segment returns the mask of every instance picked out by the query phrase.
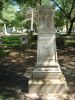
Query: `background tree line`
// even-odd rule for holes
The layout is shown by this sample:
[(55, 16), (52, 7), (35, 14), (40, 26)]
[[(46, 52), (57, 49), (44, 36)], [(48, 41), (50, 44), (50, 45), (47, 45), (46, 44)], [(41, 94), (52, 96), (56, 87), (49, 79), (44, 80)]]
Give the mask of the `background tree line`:
[[(61, 26), (66, 25), (67, 31), (66, 31), (68, 35), (70, 35), (72, 31), (73, 26), (75, 22), (75, 0), (0, 0), (0, 22), (1, 26), (3, 23), (5, 28), (7, 26), (5, 25), (12, 26), (20, 27), (24, 26), (27, 27), (30, 25), (28, 23), (28, 26), (24, 23), (26, 23), (26, 19), (28, 19), (31, 15), (27, 13), (28, 8), (32, 7), (34, 9), (35, 7), (36, 9), (38, 5), (44, 5), (42, 4), (50, 5), (50, 4), (54, 5), (55, 11), (55, 24), (56, 28), (59, 27), (63, 27)], [(36, 14), (34, 14), (35, 16), (36, 18)], [(27, 22), (29, 23), (31, 22)]]

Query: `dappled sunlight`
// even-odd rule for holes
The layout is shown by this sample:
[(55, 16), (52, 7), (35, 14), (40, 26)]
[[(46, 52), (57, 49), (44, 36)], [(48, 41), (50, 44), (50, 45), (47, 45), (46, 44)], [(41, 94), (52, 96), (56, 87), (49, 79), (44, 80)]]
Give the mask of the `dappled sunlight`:
[(26, 59), (35, 57), (33, 56), (29, 56), (24, 58), (26, 58)]
[[(32, 69), (33, 69), (36, 63), (36, 50), (34, 50), (28, 49), (30, 50), (26, 50), (22, 52), (23, 51), (17, 50), (7, 50), (8, 54), (9, 55), (6, 55), (2, 58), (1, 56), (0, 61), (0, 86), (1, 86), (0, 90), (0, 94), (1, 94), (7, 98), (9, 97), (11, 98), (13, 97), (18, 98), (22, 92), (22, 91), (26, 91), (23, 93), (27, 93), (29, 91), (26, 89), (26, 85), (28, 89), (28, 84), (27, 84), (30, 77), (32, 73)], [(60, 94), (60, 98), (61, 98), (62, 96), (63, 100), (67, 100), (75, 98), (74, 96), (75, 90), (75, 62), (74, 64), (75, 60), (75, 49), (69, 48), (68, 49), (70, 50), (65, 50), (65, 52), (62, 48), (62, 50), (58, 50), (58, 58), (63, 75), (61, 75), (61, 77), (65, 76), (66, 81), (68, 88), (68, 89), (64, 95), (62, 94)], [(63, 85), (60, 86), (56, 85), (52, 87), (48, 87), (51, 85), (45, 87), (44, 84), (49, 84), (47, 80), (44, 80), (47, 78), (45, 77), (50, 78), (48, 74), (47, 75), (45, 74), (43, 78), (44, 83), (43, 81), (42, 83), (40, 80), (39, 84), (42, 84), (37, 87), (32, 87), (34, 92), (35, 91), (38, 89), (38, 93), (45, 92), (46, 89), (48, 92), (48, 93), (44, 95), (49, 95), (47, 96), (53, 99), (53, 96), (55, 99), (55, 96), (50, 95), (49, 91), (50, 92), (53, 93), (57, 92), (55, 93), (61, 92), (61, 91), (63, 87)], [(36, 94), (30, 95), (27, 94), (28, 97), (31, 98), (30, 100), (33, 98), (37, 98), (36, 100), (38, 100), (38, 95), (37, 97)], [(55, 64), (52, 60), (52, 63), (47, 62), (43, 65), (45, 66), (50, 65), (55, 65)], [(58, 81), (61, 84), (59, 80), (50, 80), (52, 81), (48, 81), (53, 84), (54, 83), (55, 85)], [(39, 100), (43, 100), (44, 99), (40, 97), (44, 97), (43, 96), (39, 96), (41, 99)], [(55, 76), (58, 77), (59, 77), (59, 75)], [(43, 71), (46, 69), (42, 69)], [(60, 100), (62, 99), (58, 99)], [(48, 72), (48, 69), (47, 70)], [(23, 90), (24, 89), (26, 90)], [(56, 96), (57, 98), (57, 95)]]
[[(26, 94), (26, 96), (28, 98), (28, 100), (71, 100), (71, 99), (68, 99), (66, 98), (67, 97), (67, 94), (45, 94), (45, 95), (43, 95), (42, 94), (38, 96), (37, 94)], [(72, 100), (74, 100), (72, 99)]]
[[(66, 62), (67, 61), (68, 63), (71, 59), (71, 63), (73, 61), (75, 61), (75, 48), (71, 47), (68, 48), (68, 47), (64, 49), (59, 49), (58, 52), (59, 57), (59, 61), (62, 60)], [(65, 52), (65, 50), (66, 50), (66, 51)]]
[[(7, 99), (11, 98), (9, 99), (15, 98), (17, 100), (18, 98), (22, 98), (23, 96), (22, 95), (23, 93), (27, 93), (28, 91), (28, 81), (30, 77), (32, 72), (33, 66), (35, 66), (36, 60), (36, 50), (27, 50), (22, 52), (21, 50), (10, 49), (6, 51), (10, 52), (7, 54), (9, 55), (4, 55), (4, 56), (0, 58), (0, 95), (1, 95)], [(21, 95), (22, 97), (20, 97)]]
[(60, 64), (62, 72), (64, 75), (67, 83), (68, 89), (66, 92), (67, 94), (67, 99), (70, 100), (74, 100), (75, 96), (75, 48), (73, 47), (67, 47), (63, 50), (64, 49), (58, 50), (58, 60)]
[(16, 60), (11, 60), (11, 62), (16, 63)]
[(19, 53), (17, 52), (12, 52), (8, 55), (14, 57), (15, 57), (19, 55)]
[[(62, 50), (64, 49), (58, 50), (58, 59), (60, 66), (62, 74), (61, 75), (57, 75), (57, 77), (62, 78), (60, 79), (64, 79), (60, 81), (59, 78), (57, 81), (57, 78), (53, 80), (50, 80), (49, 82), (49, 79), (47, 84), (47, 80), (44, 79), (47, 79), (49, 77), (48, 74), (44, 74), (46, 75), (43, 74), (43, 80), (42, 78), (43, 82), (40, 81), (40, 83), (37, 78), (37, 82), (33, 82), (34, 86), (30, 86), (32, 87), (31, 90), (31, 93), (35, 93), (36, 92), (32, 92), (33, 91), (37, 91), (37, 94), (40, 94), (36, 96), (36, 94), (32, 94), (34, 95), (30, 94), (28, 95), (30, 99), (31, 100), (32, 97), (33, 99), (36, 98), (36, 100), (43, 100), (43, 98), (41, 98), (45, 95), (40, 96), (41, 93), (46, 95), (45, 97), (48, 95), (49, 98), (50, 93), (54, 93), (54, 94), (51, 98), (53, 99), (51, 100), (61, 100), (62, 97), (62, 100), (74, 100), (75, 96), (75, 49), (73, 48), (64, 48), (68, 50)], [(65, 86), (67, 87), (65, 90), (64, 86), (64, 82), (65, 82)], [(54, 85), (50, 87), (50, 83), (51, 84), (55, 84)], [(44, 65), (46, 64), (47, 65), (50, 63), (46, 62)], [(43, 71), (46, 69), (40, 69)], [(37, 96), (39, 96), (39, 99), (37, 99)], [(58, 82), (60, 85), (57, 85)], [(37, 83), (38, 81), (38, 85), (36, 85)], [(63, 94), (61, 93), (63, 90)], [(48, 93), (45, 92), (47, 91)], [(49, 86), (47, 86), (48, 84)], [(44, 99), (46, 100), (46, 98)], [(48, 99), (50, 100), (50, 98)], [(40, 76), (40, 73), (39, 74)], [(63, 78), (64, 77), (66, 78)], [(58, 98), (59, 96), (59, 99)]]
[[(38, 100), (42, 100), (44, 99), (47, 100), (48, 97), (48, 100), (67, 100), (67, 93), (66, 92), (64, 93), (64, 92), (62, 92), (63, 90), (62, 90), (63, 89), (63, 85), (60, 85), (60, 84), (54, 84), (54, 85), (47, 84), (42, 82), (40, 84), (36, 85), (37, 83), (34, 83), (34, 86), (31, 86), (31, 89), (30, 92), (31, 92), (31, 94), (26, 95), (28, 98), (33, 98), (33, 100), (34, 100), (34, 98), (36, 98), (36, 100), (37, 100), (37, 97), (38, 97)], [(31, 99), (28, 99), (31, 100)], [(34, 92), (34, 91), (36, 91)], [(39, 82), (39, 81), (38, 81)], [(36, 92), (36, 93), (35, 93)]]

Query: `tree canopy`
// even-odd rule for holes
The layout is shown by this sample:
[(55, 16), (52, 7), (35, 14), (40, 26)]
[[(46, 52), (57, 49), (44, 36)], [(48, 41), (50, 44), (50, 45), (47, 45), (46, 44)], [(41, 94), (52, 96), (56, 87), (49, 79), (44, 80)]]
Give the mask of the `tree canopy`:
[[(71, 33), (73, 25), (75, 21), (75, 0), (0, 0), (0, 14), (1, 12), (0, 17), (0, 22), (2, 22), (1, 16), (3, 19), (4, 20), (6, 21), (9, 20), (9, 22), (12, 22), (15, 18), (15, 9), (14, 9), (13, 5), (16, 5), (17, 8), (18, 4), (20, 8), (18, 9), (20, 9), (20, 13), (16, 14), (17, 17), (16, 18), (18, 18), (18, 19), (16, 22), (17, 23), (19, 19), (20, 21), (21, 19), (22, 23), (24, 19), (25, 20), (26, 9), (29, 7), (35, 8), (37, 5), (48, 5), (52, 3), (52, 1), (54, 5), (58, 7), (57, 8), (60, 10), (58, 12), (57, 10), (55, 14), (56, 16), (55, 21), (58, 22), (58, 21), (61, 17), (62, 15), (62, 19), (60, 22), (59, 20), (59, 24), (61, 27), (64, 22), (64, 21), (62, 20), (66, 20), (65, 23), (66, 22), (68, 26), (67, 30), (69, 31), (67, 31), (69, 35)], [(56, 22), (56, 26), (59, 26), (57, 25), (58, 23), (57, 24)], [(18, 14), (19, 16), (20, 17), (17, 16)]]
[(70, 34), (72, 30), (74, 22), (75, 22), (75, 0), (52, 0), (57, 7), (62, 11), (63, 14), (64, 12), (64, 15), (67, 21), (69, 21), (69, 22), (70, 26), (69, 24), (68, 34)]
[(5, 7), (3, 8), (2, 13), (2, 19), (5, 21), (13, 22), (11, 21), (15, 20), (15, 13), (16, 13), (15, 9), (13, 5), (7, 3)]

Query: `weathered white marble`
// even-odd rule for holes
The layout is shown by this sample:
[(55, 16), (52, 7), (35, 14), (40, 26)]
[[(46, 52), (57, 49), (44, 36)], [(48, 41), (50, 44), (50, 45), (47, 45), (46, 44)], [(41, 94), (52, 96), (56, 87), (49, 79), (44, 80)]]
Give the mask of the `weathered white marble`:
[[(42, 6), (38, 8), (40, 9), (38, 11), (39, 17), (39, 23), (38, 34), (37, 49), (37, 60), (35, 68), (34, 68), (32, 77), (36, 79), (36, 78), (38, 79), (42, 78), (41, 79), (43, 78), (43, 80), (45, 76), (49, 76), (48, 80), (50, 77), (52, 77), (53, 74), (59, 72), (57, 73), (61, 73), (60, 67), (57, 60), (56, 44), (56, 37), (54, 27), (54, 15), (53, 8), (51, 7), (46, 6)], [(45, 70), (42, 70), (43, 69)], [(50, 75), (51, 73), (51, 76)], [(56, 74), (55, 75), (56, 77)]]
[(56, 57), (56, 45), (55, 38), (55, 34), (51, 34), (47, 33), (49, 34), (45, 33), (47, 34), (39, 34), (38, 37), (38, 41), (37, 54), (37, 63), (38, 65), (49, 66), (51, 61), (54, 61), (55, 62), (57, 58)]
[[(36, 94), (39, 95), (43, 95), (44, 98), (45, 94), (55, 93), (59, 92), (57, 93), (63, 93), (61, 92), (65, 91), (66, 83), (65, 79), (61, 71), (59, 64), (57, 60), (56, 42), (56, 39), (54, 25), (54, 16), (52, 6), (51, 8), (47, 6), (41, 6), (38, 11), (39, 13), (39, 26), (38, 31), (37, 52), (37, 60), (36, 65), (33, 70), (32, 77), (32, 78), (29, 82), (29, 93), (34, 94), (32, 95)], [(45, 99), (48, 100), (50, 99)], [(30, 100), (29, 98), (28, 100)], [(43, 98), (42, 100), (44, 100)]]
[(40, 32), (37, 32), (41, 34), (42, 33), (50, 33), (48, 34), (52, 33), (50, 34), (54, 33), (55, 28), (54, 27), (54, 15), (53, 8), (51, 7), (45, 6), (41, 6), (38, 11), (39, 17), (39, 26), (38, 31)]

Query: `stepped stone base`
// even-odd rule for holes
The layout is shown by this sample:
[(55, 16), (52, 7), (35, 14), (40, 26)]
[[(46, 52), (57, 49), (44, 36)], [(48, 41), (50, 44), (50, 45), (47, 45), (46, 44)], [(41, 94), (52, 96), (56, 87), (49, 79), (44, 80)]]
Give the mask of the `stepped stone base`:
[(61, 71), (58, 67), (53, 67), (55, 68), (51, 67), (41, 67), (43, 68), (38, 68), (34, 69), (32, 75), (32, 79), (43, 80), (57, 79), (61, 79), (62, 76), (63, 78)]
[(38, 80), (36, 79), (41, 80), (45, 80), (56, 79), (60, 79), (62, 76), (61, 70), (59, 65), (58, 62), (51, 62), (50, 65), (46, 65), (45, 67), (45, 65), (41, 65), (37, 64), (34, 69), (32, 75), (32, 79), (35, 79)]
[(29, 97), (25, 100), (63, 100), (65, 99), (60, 99), (61, 95), (62, 97), (65, 92), (66, 94), (67, 88), (68, 90), (66, 82), (64, 78), (64, 77), (61, 79), (51, 79), (47, 81), (41, 80), (30, 80), (29, 83), (29, 93), (27, 94), (31, 97)]
[(59, 80), (61, 79), (51, 79), (48, 81), (34, 80), (30, 80), (29, 83), (29, 93), (35, 93), (40, 94), (53, 93), (62, 93), (66, 91), (67, 89), (66, 81), (63, 79)]
[[(68, 100), (67, 98), (67, 94), (65, 93), (61, 93), (63, 94), (47, 94), (43, 95), (31, 94), (26, 94), (26, 100)], [(68, 99), (70, 100), (72, 99)]]
[[(40, 98), (40, 94), (41, 95), (41, 99), (32, 99), (32, 100), (62, 100), (63, 99), (49, 99), (51, 94), (61, 94), (66, 92), (68, 88), (67, 89), (67, 84), (65, 79), (61, 71), (59, 64), (56, 62), (56, 64), (48, 66), (43, 66), (35, 67), (35, 69), (34, 69), (32, 74), (32, 78), (33, 79), (29, 80), (29, 94), (33, 95), (37, 95), (38, 98)], [(48, 94), (47, 99), (46, 96), (45, 98), (46, 94)], [(31, 100), (30, 98), (26, 100)], [(58, 98), (58, 96), (55, 97)]]

